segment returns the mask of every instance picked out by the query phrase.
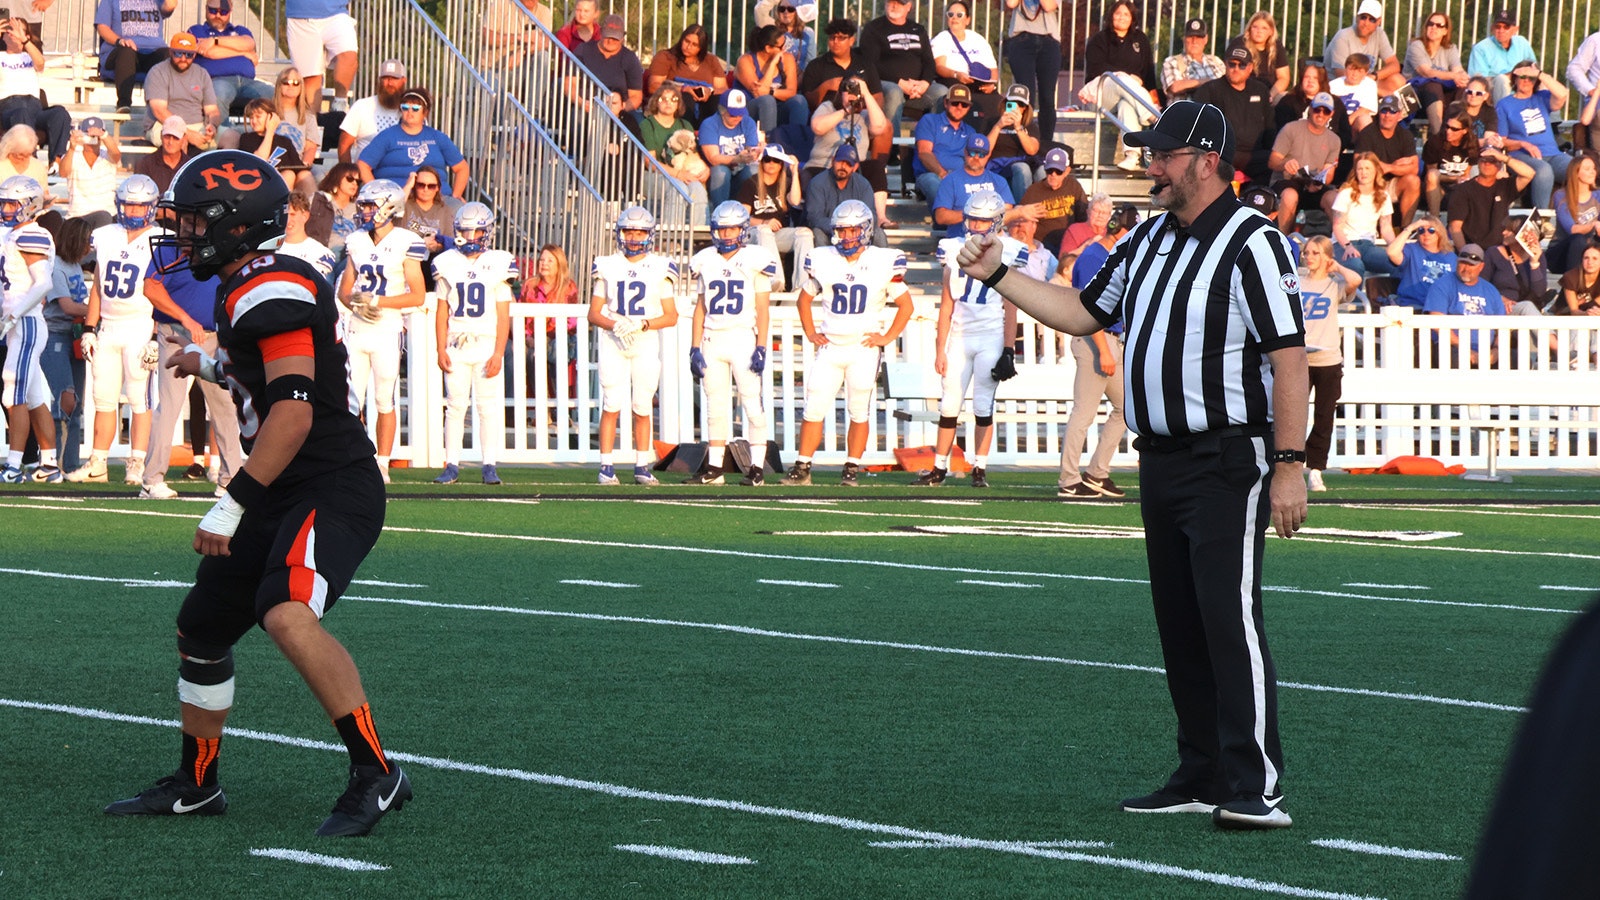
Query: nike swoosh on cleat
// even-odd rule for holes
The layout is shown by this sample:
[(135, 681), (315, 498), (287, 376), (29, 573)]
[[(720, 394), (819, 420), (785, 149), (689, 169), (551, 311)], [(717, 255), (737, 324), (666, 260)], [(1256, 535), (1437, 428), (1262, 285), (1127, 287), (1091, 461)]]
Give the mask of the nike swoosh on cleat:
[(380, 812), (386, 812), (398, 793), (402, 783), (402, 781), (397, 780), (395, 787), (388, 797), (379, 796), (377, 803)]
[(185, 804), (181, 799), (175, 800), (172, 807), (172, 811), (176, 814), (185, 814), (196, 810), (205, 806), (222, 794), (220, 790), (209, 797), (199, 802), (192, 804)]

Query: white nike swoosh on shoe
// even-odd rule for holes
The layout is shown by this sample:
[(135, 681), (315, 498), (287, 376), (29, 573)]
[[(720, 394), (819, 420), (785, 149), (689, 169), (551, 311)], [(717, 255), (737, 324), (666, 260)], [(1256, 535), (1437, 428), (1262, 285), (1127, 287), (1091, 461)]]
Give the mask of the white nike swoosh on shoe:
[(176, 814), (185, 814), (196, 810), (205, 806), (222, 794), (219, 789), (217, 792), (203, 800), (193, 804), (185, 804), (181, 799), (175, 800), (172, 807), (172, 811)]
[(378, 801), (378, 808), (380, 812), (386, 812), (398, 793), (403, 780), (397, 780), (393, 790), (388, 797), (379, 796)]

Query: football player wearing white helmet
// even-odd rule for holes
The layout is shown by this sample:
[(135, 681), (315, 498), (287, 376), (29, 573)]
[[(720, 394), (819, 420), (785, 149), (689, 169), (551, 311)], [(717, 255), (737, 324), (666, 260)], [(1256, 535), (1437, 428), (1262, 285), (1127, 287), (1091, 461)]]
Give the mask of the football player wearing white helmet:
[(656, 227), (655, 217), (642, 206), (630, 206), (620, 212), (615, 226), (619, 253), (597, 257), (593, 263), (593, 292), (588, 317), (589, 323), (606, 332), (599, 340), (599, 369), (602, 409), (599, 427), (600, 468), (597, 481), (602, 485), (618, 485), (613, 455), (622, 408), (628, 404), (632, 413), (632, 439), (635, 452), (634, 482), (645, 486), (660, 483), (650, 470), (655, 458), (652, 441), (652, 411), (661, 371), (659, 330), (674, 326), (678, 319), (674, 296), (679, 275), (675, 261), (652, 251)]
[(776, 256), (751, 242), (750, 213), (742, 203), (729, 199), (711, 212), (712, 246), (698, 252), (689, 262), (698, 297), (693, 313), (690, 358), (691, 373), (705, 387), (708, 452), (707, 467), (687, 481), (691, 484), (724, 484), (724, 458), (731, 435), (731, 390), (735, 388), (744, 411), (745, 434), (752, 458), (743, 471), (742, 485), (757, 486), (764, 483), (763, 467), (768, 421), (762, 394), (768, 339), (770, 289), (780, 270)]
[[(1003, 356), (1011, 374), (1015, 373), (1011, 344), (1016, 331), (1016, 309), (988, 287), (962, 273), (956, 260), (966, 238), (944, 238), (937, 244), (937, 257), (945, 269), (937, 324), (934, 369), (943, 379), (933, 468), (912, 482), (920, 486), (938, 486), (947, 478), (959, 414), (970, 387), (976, 428), (972, 448), (972, 486), (986, 488), (986, 458), (992, 446), (995, 396), (1001, 376), (1010, 377), (1000, 364)], [(970, 195), (963, 208), (964, 224), (967, 234), (986, 234), (999, 228), (1007, 206), (999, 194), (985, 190)], [(1030, 254), (1021, 243), (1008, 235), (1002, 238), (1006, 264), (1021, 267)]]
[(504, 383), (500, 372), (510, 331), (511, 281), (519, 276), (515, 258), (507, 251), (490, 249), (494, 228), (494, 213), (483, 203), (473, 202), (463, 205), (454, 216), (455, 247), (440, 254), (432, 263), (440, 297), (435, 326), (438, 364), (445, 376), (445, 467), (434, 483), (449, 484), (458, 481), (469, 393), (474, 405), (475, 443), (481, 454), (481, 472), (483, 484), (498, 485), (497, 456), (504, 442)]
[(92, 372), (94, 415), (92, 450), (88, 462), (65, 476), (69, 482), (107, 482), (108, 474), (106, 459), (119, 427), (118, 409), (120, 397), (126, 396), (132, 411), (130, 450), (123, 481), (130, 485), (142, 485), (151, 425), (148, 394), (150, 372), (143, 364), (154, 333), (153, 307), (144, 292), (145, 276), (152, 264), (152, 240), (165, 232), (155, 225), (156, 204), (160, 196), (152, 179), (137, 174), (122, 183), (115, 194), (119, 220), (96, 229), (90, 237), (97, 261), (81, 345)]
[(358, 230), (347, 237), (345, 248), (347, 260), (338, 291), (339, 298), (351, 311), (347, 341), (353, 385), (358, 402), (365, 404), (368, 384), (372, 382), (378, 464), (385, 482), (389, 482), (389, 465), (397, 430), (396, 397), (405, 311), (422, 306), (426, 299), (422, 264), (429, 256), (422, 237), (395, 224), (404, 213), (406, 195), (400, 185), (381, 179), (363, 184), (356, 198)]
[[(846, 200), (835, 209), (831, 222), (832, 246), (815, 248), (807, 255), (797, 309), (807, 339), (818, 348), (806, 372), (804, 413), (796, 461), (782, 480), (784, 485), (811, 484), (812, 456), (821, 443), (824, 420), (832, 415), (841, 385), (845, 390), (847, 413), (847, 458), (841, 477), (842, 486), (857, 487), (862, 458), (865, 453), (881, 349), (899, 336), (912, 314), (912, 300), (904, 280), (907, 259), (901, 251), (869, 246), (874, 221), (872, 211), (860, 200)], [(884, 325), (885, 308), (892, 303), (896, 307), (892, 321)], [(820, 321), (811, 304), (820, 297), (823, 304)]]
[(0, 484), (23, 483), (22, 460), (30, 430), (39, 444), (40, 463), (33, 480), (59, 482), (63, 476), (56, 459), (55, 430), (50, 408), (51, 397), (40, 361), (48, 335), (42, 308), (53, 279), (54, 243), (49, 233), (32, 221), (41, 204), (43, 188), (30, 177), (17, 175), (0, 182), (0, 221), (11, 227), (0, 242), (0, 285), (3, 289), (3, 300), (0, 304), (0, 336), (8, 345), (3, 370), (3, 395), (10, 444), (4, 463), (0, 463)]

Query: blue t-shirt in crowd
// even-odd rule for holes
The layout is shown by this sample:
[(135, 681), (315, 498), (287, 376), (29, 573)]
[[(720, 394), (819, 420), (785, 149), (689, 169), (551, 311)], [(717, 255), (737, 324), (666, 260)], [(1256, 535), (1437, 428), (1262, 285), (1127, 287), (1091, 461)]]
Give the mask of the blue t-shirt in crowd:
[[(994, 190), (1009, 205), (1015, 204), (1007, 179), (987, 170), (975, 176), (958, 167), (952, 170), (942, 179), (932, 205), (935, 210), (940, 208), (962, 210), (971, 195), (983, 190)], [(947, 227), (946, 237), (961, 237), (967, 234), (963, 220)]]
[(759, 129), (753, 118), (748, 115), (742, 116), (734, 126), (727, 126), (720, 113), (709, 117), (701, 123), (698, 133), (698, 143), (703, 146), (708, 145), (715, 146), (722, 155), (735, 155), (745, 149), (757, 147), (761, 144)]
[[(952, 126), (948, 116), (928, 114), (922, 117), (918, 122), (914, 132), (914, 142), (929, 141), (932, 145), (932, 152), (942, 167), (953, 174), (963, 169), (963, 156), (969, 138), (979, 135), (977, 131), (963, 119), (958, 125)], [(913, 165), (914, 174), (919, 176), (928, 170), (922, 163), (919, 155), (914, 154)]]
[(445, 174), (453, 166), (463, 161), (464, 157), (452, 140), (440, 130), (424, 125), (416, 135), (406, 133), (401, 125), (395, 125), (380, 131), (360, 155), (360, 161), (369, 165), (377, 179), (387, 179), (401, 185), (422, 165), (429, 165)]
[[(214, 78), (237, 76), (254, 79), (256, 73), (255, 66), (249, 56), (237, 55), (219, 59), (211, 59), (199, 54), (194, 61)], [(230, 23), (226, 29), (221, 30), (213, 29), (206, 21), (190, 27), (187, 31), (198, 39), (206, 39), (222, 37), (254, 37), (247, 28)]]
[[(133, 40), (139, 52), (154, 52), (166, 49), (167, 43), (163, 36), (163, 21), (169, 14), (163, 12), (161, 0), (98, 0), (93, 24), (107, 26), (120, 38)], [(104, 66), (114, 46), (101, 40), (99, 48), (100, 61)]]
[(1404, 249), (1402, 262), (1399, 269), (1399, 282), (1396, 294), (1391, 298), (1394, 304), (1422, 309), (1434, 284), (1440, 276), (1455, 272), (1457, 259), (1455, 253), (1448, 250), (1430, 254), (1420, 244), (1408, 243)]
[[(1504, 303), (1497, 289), (1486, 280), (1480, 278), (1476, 284), (1469, 286), (1462, 283), (1453, 272), (1438, 278), (1429, 292), (1424, 307), (1425, 312), (1452, 315), (1505, 315)], [(1478, 348), (1478, 334), (1475, 330), (1470, 333), (1470, 346), (1475, 352)]]
[(286, 0), (285, 5), (286, 18), (320, 19), (349, 13), (349, 0)]
[(1499, 101), (1495, 106), (1502, 136), (1538, 146), (1543, 156), (1550, 156), (1560, 152), (1551, 128), (1550, 119), (1552, 94), (1547, 90), (1537, 90), (1528, 98), (1508, 96)]

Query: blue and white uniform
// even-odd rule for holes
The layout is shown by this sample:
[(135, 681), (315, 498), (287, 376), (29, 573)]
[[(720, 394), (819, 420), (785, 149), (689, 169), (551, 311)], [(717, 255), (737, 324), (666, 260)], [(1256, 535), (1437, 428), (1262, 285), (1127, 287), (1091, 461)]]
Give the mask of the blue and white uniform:
[(3, 395), (5, 405), (32, 409), (50, 403), (51, 396), (40, 361), (49, 334), (42, 308), (48, 285), (37, 291), (34, 275), (24, 254), (42, 256), (46, 280), (51, 280), (54, 245), (50, 234), (37, 224), (30, 222), (7, 232), (0, 244), (3, 259), (0, 263), (0, 288), (3, 292), (0, 314), (8, 321), (15, 317), (15, 324), (3, 335), (7, 348), (3, 372)]
[(805, 258), (802, 294), (817, 298), (816, 331), (828, 341), (819, 348), (806, 375), (805, 421), (817, 422), (829, 417), (841, 386), (845, 387), (849, 421), (864, 422), (869, 418), (881, 349), (866, 343), (867, 336), (884, 328), (885, 307), (908, 292), (904, 279), (907, 263), (903, 252), (887, 248), (866, 246), (853, 261), (832, 246), (814, 248)]
[[(1007, 342), (1004, 332), (1005, 306), (1003, 299), (997, 292), (964, 274), (957, 263), (958, 255), (965, 242), (965, 238), (946, 238), (939, 241), (935, 255), (945, 270), (945, 293), (953, 305), (945, 348), (947, 360), (939, 408), (941, 417), (958, 417), (969, 385), (973, 392), (973, 412), (979, 416), (993, 415), (997, 382), (991, 374)], [(1024, 268), (1030, 253), (1021, 242), (1009, 236), (1001, 236), (1003, 262), (1011, 267)]]
[[(394, 411), (401, 353), (401, 338), (404, 327), (403, 311), (388, 308), (381, 310), (379, 321), (369, 323), (357, 316), (349, 317), (347, 344), (350, 361), (352, 386), (358, 398), (365, 398), (369, 379), (373, 382), (374, 405), (378, 414)], [(361, 230), (350, 235), (345, 242), (347, 264), (354, 272), (354, 291), (379, 296), (395, 296), (409, 293), (404, 267), (407, 260), (425, 262), (429, 253), (421, 237), (406, 229), (395, 227), (375, 243), (371, 231)]]
[[(673, 296), (680, 276), (675, 262), (659, 254), (647, 253), (633, 261), (620, 252), (595, 258), (592, 272), (594, 296), (602, 299), (610, 317), (631, 319), (637, 322), (662, 316), (665, 310), (664, 301)], [(616, 413), (628, 406), (636, 416), (651, 415), (654, 396), (659, 386), (661, 366), (660, 341), (657, 332), (646, 330), (633, 335), (626, 343), (611, 332), (603, 332), (599, 340), (599, 369), (603, 412)]]
[(151, 268), (150, 239), (160, 231), (155, 228), (142, 229), (136, 235), (121, 224), (115, 223), (96, 229), (90, 237), (96, 256), (96, 278), (100, 301), (97, 344), (91, 366), (95, 412), (115, 412), (120, 396), (126, 396), (134, 413), (144, 413), (150, 408), (147, 393), (150, 373), (142, 367), (142, 355), (154, 332), (153, 309), (144, 292), (144, 281)]
[(700, 348), (707, 364), (702, 382), (707, 400), (708, 435), (711, 440), (725, 442), (732, 438), (731, 390), (736, 388), (745, 416), (746, 439), (755, 447), (765, 446), (768, 422), (762, 395), (763, 376), (751, 370), (751, 361), (757, 345), (757, 313), (758, 297), (770, 294), (772, 281), (779, 275), (779, 262), (773, 254), (758, 246), (742, 246), (727, 258), (713, 247), (704, 248), (691, 259), (690, 268), (704, 313)]
[(504, 441), (503, 412), (504, 380), (500, 372), (486, 377), (486, 364), (495, 356), (498, 316), (513, 301), (510, 282), (518, 277), (518, 265), (510, 252), (490, 249), (470, 257), (454, 249), (441, 253), (432, 264), (438, 284), (442, 314), (447, 317), (444, 353), (448, 352), (451, 368), (445, 375), (445, 427), (446, 463), (459, 465), (463, 442), (469, 392), (475, 409), (476, 442), (485, 466), (495, 465)]

